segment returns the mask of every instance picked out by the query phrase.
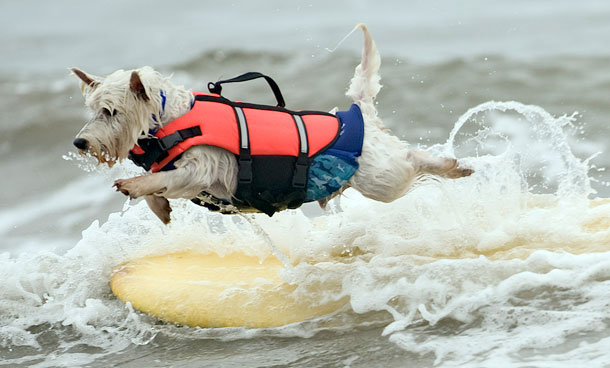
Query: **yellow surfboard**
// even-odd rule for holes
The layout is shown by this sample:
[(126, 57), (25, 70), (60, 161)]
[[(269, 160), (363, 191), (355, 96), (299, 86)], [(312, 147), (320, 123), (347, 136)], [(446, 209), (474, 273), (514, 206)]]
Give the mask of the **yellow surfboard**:
[(251, 257), (241, 253), (234, 253), (221, 257), (215, 254), (203, 254), (191, 251), (186, 251), (158, 256), (146, 257), (130, 261), (116, 268), (110, 283), (112, 291), (119, 299), (131, 303), (134, 308), (165, 321), (189, 326), (210, 327), (229, 327), (240, 326), (258, 328), (276, 327), (325, 315), (336, 311), (346, 304), (346, 299), (321, 304), (314, 295), (308, 298), (294, 292), (296, 286), (284, 282), (280, 277), (280, 272), (284, 266), (277, 258), (270, 256), (261, 263), (258, 257)]

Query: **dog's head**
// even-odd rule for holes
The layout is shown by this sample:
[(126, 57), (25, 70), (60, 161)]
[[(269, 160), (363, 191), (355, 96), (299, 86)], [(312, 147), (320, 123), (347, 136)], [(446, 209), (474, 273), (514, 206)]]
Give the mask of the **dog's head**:
[(110, 167), (118, 160), (127, 158), (130, 150), (138, 140), (159, 124), (152, 116), (160, 111), (161, 101), (159, 94), (163, 78), (149, 66), (139, 69), (127, 71), (119, 70), (105, 77), (100, 77), (88, 74), (76, 68), (71, 70), (81, 81), (81, 89), (91, 116), (89, 120), (77, 135), (73, 143), (82, 155), (89, 153), (97, 159), (99, 163), (107, 163)]

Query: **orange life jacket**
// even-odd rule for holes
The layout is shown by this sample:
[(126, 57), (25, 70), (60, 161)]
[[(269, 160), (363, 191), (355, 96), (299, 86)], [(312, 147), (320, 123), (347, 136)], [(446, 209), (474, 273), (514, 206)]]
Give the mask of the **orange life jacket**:
[[(231, 101), (217, 94), (197, 92), (193, 92), (195, 103), (189, 112), (164, 126), (155, 133), (153, 141), (138, 142), (146, 147), (135, 146), (132, 150), (132, 157), (137, 157), (147, 152), (150, 160), (142, 162), (142, 166), (153, 172), (161, 171), (189, 148), (196, 145), (211, 145), (223, 148), (237, 155), (242, 155), (247, 148), (251, 156), (288, 156), (297, 158), (300, 154), (310, 158), (331, 145), (338, 136), (340, 124), (336, 116), (328, 113), (316, 111), (291, 111), (284, 108)], [(151, 162), (151, 142), (158, 146), (164, 153)]]

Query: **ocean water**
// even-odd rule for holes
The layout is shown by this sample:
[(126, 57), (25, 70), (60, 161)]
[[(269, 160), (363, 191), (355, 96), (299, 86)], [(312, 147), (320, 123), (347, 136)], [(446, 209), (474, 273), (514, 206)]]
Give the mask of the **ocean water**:
[[(471, 2), (434, 1), (374, 2), (370, 1), (230, 3), (132, 1), (80, 2), (76, 0), (51, 2), (22, 1), (0, 3), (0, 40), (3, 44), (0, 65), (0, 166), (4, 181), (0, 195), (0, 367), (272, 366), (309, 367), (541, 367), (610, 366), (610, 201), (609, 143), (610, 44), (610, 5), (603, 1)], [(108, 170), (74, 154), (71, 142), (87, 118), (77, 80), (67, 72), (72, 65), (101, 76), (117, 69), (150, 65), (189, 88), (202, 90), (207, 82), (257, 70), (275, 77), (290, 108), (327, 110), (351, 104), (343, 94), (360, 58), (361, 34), (355, 33), (337, 47), (340, 40), (359, 22), (367, 23), (382, 56), (382, 85), (377, 108), (387, 127), (414, 146), (441, 155), (456, 156), (477, 171), (470, 177), (453, 181), (426, 181), (392, 204), (377, 203), (349, 190), (323, 213), (313, 205), (273, 216), (230, 217), (210, 213), (186, 201), (175, 201), (172, 224), (164, 227), (140, 200), (130, 202), (111, 188), (114, 179), (137, 175), (140, 171), (127, 161)], [(349, 305), (331, 316), (274, 329), (204, 329), (173, 326), (138, 312), (113, 297), (108, 284), (114, 266), (132, 258), (187, 249), (224, 254), (239, 251), (263, 258), (277, 252), (294, 264), (281, 276), (306, 293), (316, 289), (320, 300), (349, 297)], [(274, 101), (263, 82), (227, 88), (227, 97), (265, 103)]]

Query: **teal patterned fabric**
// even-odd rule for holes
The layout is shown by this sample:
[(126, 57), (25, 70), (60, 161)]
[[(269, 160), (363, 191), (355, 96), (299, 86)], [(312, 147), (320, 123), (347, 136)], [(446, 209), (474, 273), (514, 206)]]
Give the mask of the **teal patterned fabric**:
[(314, 158), (310, 165), (309, 172), (309, 177), (307, 187), (307, 193), (306, 202), (319, 200), (327, 197), (334, 193), (343, 187), (356, 171), (359, 165), (353, 160), (348, 161), (332, 154), (326, 154), (322, 153)]
[(310, 164), (308, 174), (308, 178), (306, 198), (305, 202), (313, 201), (325, 198), (330, 196), (342, 188), (354, 174), (358, 168), (357, 158), (361, 155), (364, 135), (364, 122), (359, 105), (353, 104), (348, 111), (340, 111), (336, 114), (341, 124), (339, 136), (335, 142), (328, 148), (318, 155), (314, 157)]

